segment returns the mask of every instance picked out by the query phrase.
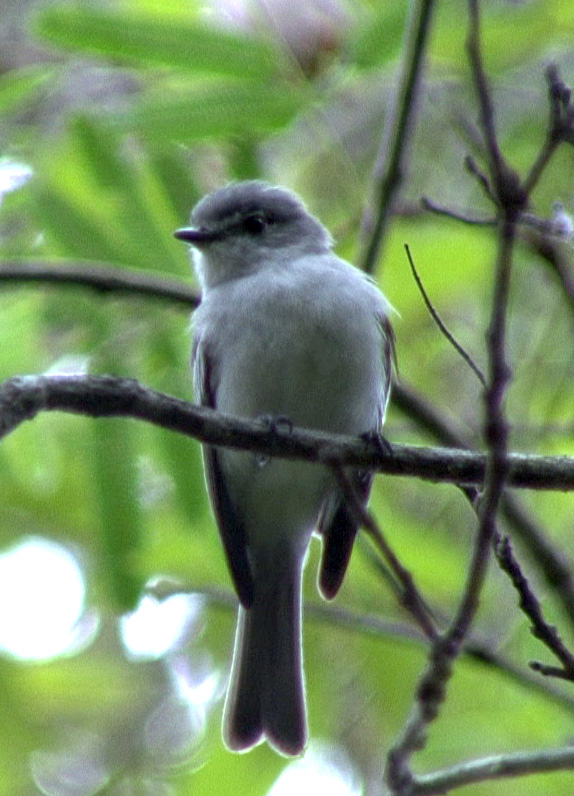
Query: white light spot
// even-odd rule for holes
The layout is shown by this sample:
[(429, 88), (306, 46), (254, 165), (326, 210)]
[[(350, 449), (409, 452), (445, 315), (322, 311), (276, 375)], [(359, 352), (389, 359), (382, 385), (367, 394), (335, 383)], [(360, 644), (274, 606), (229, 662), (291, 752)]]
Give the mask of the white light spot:
[(123, 643), (129, 656), (135, 659), (152, 659), (161, 657), (179, 644), (185, 636), (194, 631), (202, 613), (204, 601), (199, 595), (177, 594), (161, 601), (145, 594), (135, 612), (121, 617), (120, 626)]
[(65, 355), (60, 358), (45, 371), (45, 375), (58, 376), (81, 376), (86, 375), (89, 371), (90, 360), (89, 357), (77, 354), (78, 355)]
[(175, 690), (186, 703), (193, 706), (197, 709), (205, 709), (212, 705), (221, 695), (222, 679), (219, 672), (214, 670), (211, 660), (208, 656), (202, 657), (194, 656), (193, 663), (188, 655), (178, 655), (171, 660), (170, 670)]
[(327, 793), (331, 796), (361, 796), (363, 789), (359, 777), (345, 751), (337, 746), (316, 742), (311, 744), (304, 757), (288, 765), (282, 772), (268, 793), (268, 796), (292, 796), (295, 792), (299, 796), (314, 796), (321, 793)]
[(0, 204), (4, 197), (4, 195), (21, 187), (32, 178), (34, 172), (30, 166), (7, 159), (0, 159)]
[(70, 744), (68, 749), (57, 751), (34, 751), (31, 756), (31, 770), (33, 779), (41, 792), (47, 796), (93, 796), (102, 792), (111, 777), (104, 759), (104, 752), (102, 740), (96, 734), (80, 733)]
[(79, 621), (82, 615), (85, 591), (82, 573), (74, 556), (62, 546), (44, 539), (30, 538), (0, 556), (0, 649), (16, 657), (24, 659), (46, 659), (67, 653), (75, 647), (78, 637)]

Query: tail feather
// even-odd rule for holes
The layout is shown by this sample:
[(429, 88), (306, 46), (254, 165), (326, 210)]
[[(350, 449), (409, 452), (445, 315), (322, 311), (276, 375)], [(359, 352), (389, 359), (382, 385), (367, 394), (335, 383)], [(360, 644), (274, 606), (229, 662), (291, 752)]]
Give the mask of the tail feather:
[(279, 752), (286, 755), (299, 755), (305, 747), (307, 736), (301, 645), (301, 563), (291, 567), (285, 559), (278, 574), (266, 578), (266, 584), (256, 586), (252, 607), (248, 609), (240, 607), (239, 612), (230, 684), (224, 714), (224, 736), (227, 744), (233, 751), (245, 751), (265, 738)]
[(262, 660), (251, 651), (258, 646), (258, 640), (253, 638), (254, 623), (251, 615), (254, 609), (247, 609), (239, 606), (233, 660), (229, 687), (224, 712), (224, 738), (227, 745), (232, 751), (246, 751), (261, 741), (263, 737), (263, 728), (261, 710), (261, 698)]

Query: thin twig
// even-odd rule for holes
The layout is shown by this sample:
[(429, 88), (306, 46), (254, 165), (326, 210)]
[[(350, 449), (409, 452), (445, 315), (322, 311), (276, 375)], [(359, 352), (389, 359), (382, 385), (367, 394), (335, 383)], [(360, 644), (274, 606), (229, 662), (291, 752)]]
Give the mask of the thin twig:
[(404, 49), (405, 57), (393, 106), (387, 117), (380, 149), (374, 168), (374, 192), (375, 211), (369, 205), (364, 213), (361, 232), (361, 253), (358, 266), (367, 273), (372, 274), (381, 254), (384, 235), (390, 218), (396, 194), (401, 182), (406, 150), (412, 131), (418, 86), (420, 82), (424, 56), (429, 36), (434, 0), (416, 0), (412, 5), (412, 12), (407, 31), (407, 42)]
[(541, 641), (562, 663), (562, 669), (558, 669), (536, 662), (530, 664), (531, 668), (543, 674), (551, 676), (558, 676), (563, 679), (574, 680), (574, 655), (563, 642), (556, 628), (548, 623), (544, 618), (540, 603), (530, 586), (528, 581), (514, 555), (510, 542), (506, 536), (496, 542), (495, 552), (500, 566), (509, 576), (520, 597), (520, 607), (530, 620), (532, 634)]
[(445, 794), (453, 790), (470, 784), (489, 780), (523, 776), (574, 769), (574, 747), (568, 746), (563, 748), (501, 755), (470, 761), (430, 774), (418, 776), (413, 779), (410, 796), (433, 796), (437, 794)]
[(458, 342), (447, 328), (430, 300), (418, 273), (415, 266), (408, 244), (405, 244), (405, 249), (412, 273), (426, 306), (433, 319), (442, 333), (473, 371), (483, 386), (487, 383), (481, 370), (472, 358)]
[(348, 506), (364, 529), (373, 540), (400, 584), (397, 590), (400, 596), (401, 605), (413, 616), (427, 638), (434, 640), (437, 636), (437, 632), (432, 615), (424, 599), (418, 591), (411, 573), (403, 566), (385, 538), (380, 528), (370, 513), (359, 499), (353, 486), (340, 465), (334, 465), (332, 469), (340, 486)]
[(497, 222), (496, 217), (482, 217), (470, 216), (465, 213), (449, 208), (440, 205), (427, 197), (422, 197), (421, 202), (423, 208), (436, 214), (444, 216), (468, 225), (491, 227), (496, 226)]
[(479, 167), (475, 160), (471, 155), (467, 155), (464, 160), (464, 164), (467, 171), (476, 178), (480, 186), (489, 200), (496, 203), (496, 200), (488, 177)]
[[(562, 604), (570, 618), (574, 623), (574, 578), (570, 564), (566, 556), (558, 550), (538, 523), (514, 495), (507, 491), (502, 498), (501, 510), (506, 521), (512, 527), (515, 537), (520, 539), (529, 552), (532, 560), (540, 570), (548, 587)], [(455, 448), (471, 450), (472, 446), (461, 431), (454, 428), (451, 422), (424, 398), (402, 381), (394, 385), (391, 397), (392, 405), (406, 415), (413, 418), (421, 429), (425, 430), (437, 443)], [(463, 490), (475, 511), (477, 507), (478, 491), (477, 487), (465, 486)], [(512, 471), (511, 454), (508, 460)]]
[(81, 262), (27, 261), (5, 261), (0, 264), (0, 283), (31, 284), (52, 284), (82, 287), (103, 294), (124, 293), (165, 300), (192, 308), (198, 307), (200, 300), (199, 293), (180, 279), (152, 274), (126, 267), (112, 266), (105, 263)]
[(553, 544), (549, 537), (513, 494), (507, 491), (503, 497), (501, 508), (505, 518), (513, 528), (514, 537), (520, 540), (529, 552), (531, 560), (540, 571), (548, 587), (555, 597), (562, 605), (572, 624), (574, 624), (574, 576), (569, 558)]
[[(307, 600), (303, 603), (306, 620), (322, 622), (348, 630), (353, 633), (382, 638), (394, 638), (408, 643), (420, 645), (428, 643), (423, 633), (409, 624), (386, 620), (375, 614), (350, 610), (335, 602)], [(527, 670), (518, 667), (484, 640), (471, 637), (466, 640), (463, 651), (464, 655), (474, 662), (484, 666), (533, 693), (550, 699), (558, 706), (570, 713), (574, 713), (574, 698), (562, 690), (555, 688), (551, 682), (537, 677)], [(146, 588), (146, 594), (160, 601), (176, 595), (189, 594), (204, 596), (212, 606), (235, 612), (238, 604), (237, 596), (232, 590), (221, 587), (198, 584), (184, 584), (168, 579), (157, 579)]]
[[(495, 227), (498, 222), (496, 216), (488, 217), (470, 215), (462, 211), (440, 205), (427, 197), (421, 197), (421, 203), (422, 207), (432, 213), (452, 219), (470, 226)], [(568, 234), (559, 222), (553, 217), (549, 218), (541, 218), (531, 213), (522, 212), (517, 219), (517, 223), (522, 227), (534, 230), (549, 239), (554, 238), (558, 240), (568, 239)]]
[(548, 84), (549, 108), (549, 123), (546, 137), (540, 152), (524, 181), (524, 189), (530, 195), (537, 184), (542, 174), (560, 143), (564, 141), (574, 142), (574, 108), (570, 89), (561, 81), (556, 65), (550, 64), (545, 72)]
[(401, 796), (415, 793), (415, 779), (410, 767), (410, 756), (425, 745), (428, 726), (438, 715), (454, 665), (477, 612), (479, 597), (485, 580), (491, 543), (496, 533), (496, 518), (508, 472), (507, 446), (508, 428), (503, 409), (503, 399), (510, 374), (505, 358), (505, 328), (519, 191), (515, 190), (514, 175), (508, 170), (499, 151), (495, 133), (494, 116), (479, 48), (479, 17), (477, 0), (469, 0), (470, 19), (468, 47), (472, 73), (479, 100), (482, 128), (489, 156), (492, 182), (496, 190), (496, 204), (499, 209), (500, 229), (495, 283), (493, 287), (492, 310), (487, 336), (489, 370), (487, 387), (485, 391), (485, 437), (488, 447), (484, 494), (479, 507), (479, 525), (465, 587), (453, 620), (446, 631), (432, 646), (427, 667), (419, 681), (415, 703), (398, 740), (388, 753), (385, 778), (392, 792)]
[(564, 256), (565, 252), (553, 236), (533, 232), (529, 230), (524, 230), (523, 236), (530, 248), (541, 257), (545, 260), (557, 277), (571, 312), (571, 315), (574, 319), (574, 270), (570, 261)]
[(490, 164), (490, 173), (493, 178), (502, 172), (502, 158), (497, 142), (494, 119), (494, 110), (482, 61), (480, 39), (479, 0), (470, 0), (468, 5), (470, 18), (469, 32), (467, 39), (467, 51), (474, 83), (479, 99), (480, 125), (482, 134), (485, 138), (486, 148)]

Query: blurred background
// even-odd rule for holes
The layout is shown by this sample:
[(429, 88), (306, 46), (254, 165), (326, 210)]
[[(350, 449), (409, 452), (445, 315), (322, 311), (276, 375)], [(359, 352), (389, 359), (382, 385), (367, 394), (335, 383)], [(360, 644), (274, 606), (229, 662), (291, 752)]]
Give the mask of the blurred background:
[[(232, 179), (260, 177), (296, 189), (332, 232), (340, 255), (357, 263), (362, 212), (371, 195), (373, 166), (398, 80), (411, 11), (406, 0), (100, 0), (49, 3), (42, 0), (2, 0), (0, 39), (0, 379), (21, 374), (109, 373), (131, 377), (190, 401), (190, 310), (176, 301), (4, 278), (2, 266), (103, 267), (138, 271), (193, 285), (186, 247), (171, 237), (200, 196)], [(220, 720), (233, 639), (235, 601), (203, 483), (199, 446), (195, 442), (138, 422), (43, 414), (10, 434), (0, 447), (0, 796), (270, 794), (380, 795), (385, 754), (407, 717), (427, 650), (389, 588), (379, 560), (365, 540), (359, 539), (344, 587), (333, 605), (322, 604), (315, 587), (319, 545), (313, 542), (305, 574), (304, 652), (311, 736), (306, 756), (289, 763), (262, 745), (246, 756), (231, 755), (221, 741)], [(437, 414), (444, 430), (469, 445), (481, 446), (481, 384), (438, 332), (414, 284), (403, 248), (408, 243), (427, 291), (446, 324), (483, 368), (496, 240), (492, 227), (465, 225), (422, 210), (422, 196), (476, 218), (489, 218), (493, 210), (463, 160), (470, 153), (480, 164), (483, 154), (465, 51), (467, 5), (459, 0), (441, 0), (434, 15), (401, 192), (375, 276), (397, 312), (395, 319), (400, 382)], [(574, 152), (562, 146), (535, 191), (532, 211), (545, 220), (562, 213), (565, 231), (544, 246), (534, 232), (522, 236), (516, 255), (509, 323), (509, 355), (514, 375), (506, 403), (516, 452), (573, 454), (574, 292), (567, 289), (574, 262), (571, 228)], [(574, 691), (566, 685), (552, 692), (526, 668), (529, 659), (549, 656), (531, 636), (507, 577), (492, 566), (474, 633), (475, 642), (500, 657), (462, 656), (449, 687), (448, 699), (416, 764), (421, 771), (492, 753), (566, 744), (573, 739)], [(567, 84), (574, 81), (574, 6), (565, 0), (492, 0), (482, 3), (484, 60), (492, 83), (501, 147), (512, 165), (525, 175), (544, 139), (549, 112), (544, 67), (554, 60)], [(463, 586), (476, 520), (466, 498), (453, 486), (379, 476), (370, 504), (386, 535), (440, 618), (451, 615)], [(572, 643), (574, 619), (524, 528), (535, 527), (560, 561), (571, 567), (573, 497), (566, 494), (525, 493), (517, 497), (525, 524), (502, 521), (550, 619)], [(561, 774), (473, 786), (471, 794), (572, 794), (572, 775)], [(390, 406), (384, 435), (393, 442), (433, 444), (442, 439), (399, 401)]]

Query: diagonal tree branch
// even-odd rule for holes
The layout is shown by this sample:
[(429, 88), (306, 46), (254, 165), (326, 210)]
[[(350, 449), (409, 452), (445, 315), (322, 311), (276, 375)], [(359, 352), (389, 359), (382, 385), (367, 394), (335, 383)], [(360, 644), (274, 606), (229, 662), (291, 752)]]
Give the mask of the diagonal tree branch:
[(466, 583), (456, 612), (448, 628), (432, 645), (427, 666), (419, 681), (412, 709), (399, 738), (388, 753), (385, 778), (392, 792), (398, 796), (410, 796), (417, 792), (418, 780), (411, 771), (410, 760), (413, 754), (425, 746), (428, 727), (438, 716), (456, 660), (462, 649), (478, 609), (479, 599), (485, 580), (492, 542), (497, 533), (497, 516), (509, 470), (508, 457), (508, 428), (503, 403), (507, 385), (510, 379), (510, 370), (506, 362), (506, 323), (513, 251), (516, 233), (516, 221), (526, 202), (526, 196), (516, 174), (506, 165), (497, 143), (494, 121), (494, 114), (482, 61), (480, 46), (479, 0), (469, 0), (470, 25), (467, 44), (474, 85), (478, 96), (482, 131), (489, 159), (490, 178), (498, 213), (498, 246), (491, 315), (486, 335), (488, 356), (488, 374), (484, 397), (485, 410), (484, 435), (488, 448), (484, 490), (478, 509), (479, 523)]
[(489, 780), (530, 775), (555, 771), (574, 769), (574, 747), (569, 746), (562, 748), (494, 756), (466, 762), (448, 769), (417, 777), (410, 796), (433, 796), (437, 794), (444, 794), (452, 790), (474, 783)]
[[(124, 417), (142, 420), (210, 444), (238, 448), (269, 455), (318, 462), (329, 466), (351, 465), (389, 474), (416, 477), (431, 481), (473, 485), (483, 484), (486, 465), (486, 455), (468, 451), (393, 444), (391, 455), (375, 443), (358, 437), (350, 437), (296, 428), (283, 432), (271, 429), (256, 420), (233, 418), (145, 387), (134, 379), (108, 376), (21, 376), (0, 383), (0, 438), (43, 411), (64, 411), (92, 417)], [(563, 456), (546, 457), (511, 454), (508, 458), (508, 485), (520, 488), (574, 490), (574, 458)]]
[(393, 575), (393, 586), (400, 599), (400, 603), (413, 617), (427, 638), (431, 640), (436, 639), (438, 634), (432, 614), (416, 585), (412, 574), (404, 567), (387, 541), (380, 528), (366, 507), (362, 504), (351, 482), (340, 465), (332, 467), (348, 506), (358, 522), (374, 541), (377, 548), (387, 562)]
[(0, 283), (15, 284), (52, 284), (82, 287), (101, 294), (116, 293), (124, 293), (165, 300), (193, 308), (199, 305), (200, 297), (197, 291), (187, 285), (180, 279), (165, 276), (125, 267), (114, 266), (105, 263), (87, 262), (28, 260), (15, 260), (0, 262)]
[(495, 552), (501, 569), (508, 574), (520, 598), (520, 608), (530, 620), (532, 634), (542, 642), (561, 662), (562, 667), (558, 668), (538, 662), (530, 662), (530, 668), (541, 673), (574, 681), (574, 655), (563, 642), (556, 627), (548, 623), (543, 614), (540, 602), (533, 591), (519, 564), (514, 555), (510, 541), (506, 536), (496, 541)]
[(430, 32), (434, 0), (413, 0), (410, 23), (407, 30), (407, 42), (405, 48), (405, 60), (393, 106), (386, 121), (381, 146), (374, 169), (374, 211), (368, 206), (364, 215), (361, 234), (362, 244), (362, 252), (359, 258), (359, 267), (367, 273), (373, 273), (381, 253), (383, 240), (391, 215), (396, 194), (401, 182), (406, 150), (409, 141), (415, 110), (417, 91), (420, 82), (424, 56)]

